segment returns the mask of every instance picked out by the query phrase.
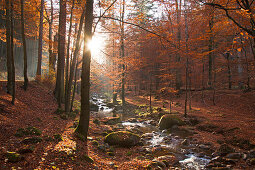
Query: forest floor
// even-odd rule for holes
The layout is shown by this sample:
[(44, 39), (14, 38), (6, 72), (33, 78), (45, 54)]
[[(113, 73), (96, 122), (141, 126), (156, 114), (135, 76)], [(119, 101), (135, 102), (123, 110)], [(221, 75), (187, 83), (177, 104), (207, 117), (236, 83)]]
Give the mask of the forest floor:
[[(22, 82), (17, 82), (17, 95), (15, 105), (11, 105), (11, 96), (4, 91), (5, 82), (0, 82), (0, 169), (143, 169), (152, 161), (136, 159), (141, 154), (137, 152), (142, 146), (137, 146), (129, 148), (114, 147), (114, 156), (110, 156), (108, 153), (98, 149), (95, 145), (95, 139), (101, 145), (103, 145), (103, 133), (114, 130), (111, 125), (97, 125), (94, 120), (98, 118), (97, 115), (92, 113), (90, 122), (89, 135), (87, 143), (84, 142), (81, 137), (74, 135), (74, 132), (78, 117), (74, 118), (65, 117), (57, 112), (57, 105), (52, 91), (41, 84), (36, 82), (31, 82), (27, 91), (22, 90)], [(225, 90), (217, 93), (216, 100), (216, 106), (213, 106), (210, 101), (210, 92), (205, 92), (205, 100), (206, 104), (200, 101), (200, 94), (193, 93), (192, 110), (187, 114), (191, 117), (196, 117), (200, 122), (196, 127), (196, 133), (194, 137), (203, 143), (210, 142), (217, 147), (221, 144), (229, 141), (233, 142), (233, 148), (248, 150), (247, 141), (250, 145), (255, 144), (255, 114), (254, 110), (255, 106), (255, 92), (243, 93), (239, 91), (227, 91)], [(127, 98), (128, 105), (134, 107), (130, 110), (137, 108), (137, 106), (149, 103), (148, 98), (140, 96), (129, 95)], [(42, 133), (35, 137), (35, 133), (18, 135), (17, 134), (19, 127), (24, 129), (34, 127), (35, 130), (39, 129)], [(13, 163), (6, 159), (6, 152), (20, 152), (22, 153), (19, 161)], [(174, 99), (173, 110), (178, 111), (182, 116), (184, 103), (183, 98)], [(152, 107), (163, 107), (162, 102), (167, 103), (163, 100), (153, 100)], [(24, 142), (24, 139), (33, 137), (35, 142)], [(245, 139), (245, 142), (240, 142), (240, 139)], [(90, 158), (94, 159), (91, 162)]]

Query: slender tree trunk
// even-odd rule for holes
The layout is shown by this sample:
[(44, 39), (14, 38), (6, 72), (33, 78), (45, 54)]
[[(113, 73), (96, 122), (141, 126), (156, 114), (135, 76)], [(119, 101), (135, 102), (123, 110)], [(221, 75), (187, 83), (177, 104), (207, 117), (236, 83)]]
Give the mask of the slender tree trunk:
[(73, 91), (71, 103), (70, 111), (71, 113), (73, 109), (73, 105), (75, 96), (77, 83), (78, 75), (78, 70), (79, 72), (78, 67), (78, 61), (76, 62), (75, 73), (75, 79), (73, 87)]
[(52, 29), (53, 21), (54, 17), (53, 19), (53, 0), (51, 0), (51, 16), (49, 24), (49, 76), (53, 76), (51, 74), (54, 72), (55, 68), (54, 56), (52, 55), (54, 55), (53, 52), (53, 33)]
[(21, 19), (22, 35), (23, 46), (24, 60), (24, 90), (27, 90), (28, 83), (27, 68), (27, 50), (26, 46), (25, 31), (24, 16), (24, 0), (20, 0), (21, 6)]
[(59, 25), (59, 29), (58, 34), (59, 32), (58, 47), (58, 60), (57, 71), (56, 88), (55, 92), (56, 91), (55, 95), (57, 99), (58, 103), (58, 107), (61, 108), (61, 104), (63, 100), (64, 94), (64, 77), (65, 59), (65, 43), (66, 25), (66, 1), (64, 0), (60, 0), (60, 8)]
[(149, 105), (150, 109), (150, 113), (152, 113), (152, 79), (150, 74), (150, 86), (149, 90), (150, 92), (150, 96), (149, 101), (150, 101)]
[(13, 1), (11, 0), (11, 14), (10, 12), (11, 16), (11, 58), (12, 74), (12, 100), (11, 102), (14, 106), (15, 100), (15, 92), (16, 94), (15, 85), (15, 71), (14, 56), (14, 22), (13, 9), (14, 11), (13, 5)]
[(67, 113), (70, 109), (70, 99), (72, 83), (73, 83), (74, 71), (77, 59), (80, 49), (81, 44), (80, 41), (81, 34), (86, 10), (84, 9), (83, 8), (83, 12), (80, 18), (79, 28), (78, 31), (77, 38), (76, 42), (75, 49), (73, 56), (72, 63), (70, 69), (69, 82), (68, 82), (66, 95), (68, 95), (65, 98), (65, 111), (67, 111)]
[[(68, 86), (69, 70), (69, 64), (70, 52), (70, 48), (69, 50), (70, 46), (71, 39), (72, 27), (72, 22), (73, 12), (74, 4), (74, 0), (73, 1), (71, 11), (70, 18), (69, 33), (67, 45), (67, 49), (66, 64), (66, 70), (65, 77), (66, 75), (65, 82), (65, 103), (69, 102), (67, 103), (69, 103), (70, 97), (69, 98), (67, 97), (71, 95), (66, 94), (68, 93)], [(67, 105), (65, 104), (65, 111), (68, 112), (69, 112), (70, 108), (66, 108)], [(75, 70), (71, 70), (69, 71), (73, 71)], [(70, 107), (70, 104), (69, 105)]]
[(89, 127), (90, 111), (89, 93), (90, 89), (90, 68), (91, 56), (91, 52), (86, 46), (88, 43), (92, 38), (92, 34), (93, 14), (93, 0), (87, 0), (85, 7), (86, 8), (85, 19), (84, 40), (83, 60), (82, 68), (81, 87), (81, 111), (79, 124), (76, 130), (76, 132), (80, 133), (81, 134), (85, 137), (85, 140), (87, 140), (88, 130)]
[(42, 41), (43, 37), (43, 18), (44, 4), (44, 0), (41, 0), (40, 16), (39, 34), (38, 50), (38, 56), (37, 71), (36, 76), (40, 81), (41, 77), (41, 71), (42, 57), (42, 53), (43, 39)]
[[(179, 0), (179, 3), (178, 0), (175, 0), (176, 4), (177, 26), (177, 47), (180, 48), (181, 44), (181, 26), (180, 22), (181, 22), (182, 4), (182, 0)], [(180, 64), (181, 60), (180, 53), (179, 50), (176, 55), (176, 61), (177, 65), (178, 65), (176, 69), (176, 90), (180, 91), (182, 84), (182, 76), (180, 66), (178, 64)]]
[(123, 62), (122, 67), (122, 76), (121, 91), (122, 107), (124, 111), (125, 109), (125, 58), (124, 60), (125, 56), (124, 39), (124, 24), (123, 20), (124, 22), (125, 8), (125, 0), (123, 0), (122, 8), (121, 19), (120, 25), (121, 31), (121, 41), (120, 39), (121, 45), (121, 50), (120, 48), (121, 53), (121, 57)]
[(7, 84), (7, 93), (12, 94), (12, 68), (11, 45), (11, 24), (10, 13), (11, 5), (10, 7), (10, 2), (9, 0), (5, 0), (6, 6), (6, 45), (7, 57), (6, 55), (7, 61), (7, 81), (8, 79)]
[(230, 60), (229, 56), (230, 58), (230, 54), (228, 51), (226, 54), (227, 63), (228, 71), (228, 88), (231, 89), (232, 89), (232, 81), (231, 78), (232, 80), (231, 71), (230, 64)]
[(216, 105), (215, 99), (216, 91), (216, 68), (215, 59), (215, 55), (213, 58), (213, 71), (214, 75), (213, 86), (213, 105)]
[(202, 97), (201, 98), (204, 103), (204, 89), (205, 91), (204, 83), (204, 79), (205, 75), (204, 77), (205, 73), (205, 65), (204, 58), (202, 58), (202, 64), (203, 62), (202, 71)]
[(208, 49), (210, 53), (209, 52), (208, 67), (208, 84), (209, 88), (212, 88), (212, 68), (213, 52), (212, 54), (213, 46), (213, 39), (212, 32), (214, 31), (212, 31), (214, 23), (213, 19), (213, 15), (209, 21), (210, 36), (209, 41)]
[(189, 74), (189, 65), (188, 50), (188, 39), (189, 37), (188, 32), (188, 28), (187, 13), (187, 6), (186, 2), (187, 4), (186, 0), (184, 0), (184, 6), (185, 12), (184, 10), (185, 24), (185, 33), (186, 53), (187, 57), (186, 55), (186, 78), (185, 82), (186, 80), (185, 91), (185, 107), (184, 116), (187, 117), (187, 106), (188, 94)]

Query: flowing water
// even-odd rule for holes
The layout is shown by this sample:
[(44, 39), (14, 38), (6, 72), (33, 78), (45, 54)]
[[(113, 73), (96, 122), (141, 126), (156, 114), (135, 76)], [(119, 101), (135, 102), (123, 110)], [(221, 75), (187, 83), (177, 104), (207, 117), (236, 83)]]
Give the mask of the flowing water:
[[(167, 148), (172, 151), (176, 151), (177, 155), (175, 156), (180, 157), (180, 161), (179, 161), (181, 168), (188, 169), (194, 169), (196, 170), (205, 169), (205, 167), (209, 162), (210, 161), (209, 157), (203, 156), (197, 156), (200, 154), (192, 152), (191, 148), (194, 148), (194, 145), (191, 144), (187, 147), (182, 147), (181, 143), (184, 139), (177, 135), (172, 133), (168, 133), (166, 130), (160, 131), (157, 127), (150, 124), (151, 120), (143, 121), (139, 122), (134, 120), (132, 122), (130, 121), (122, 121), (122, 126), (129, 130), (135, 128), (142, 132), (145, 137), (147, 136), (146, 141), (146, 146), (150, 148), (154, 148), (161, 147)], [(105, 117), (110, 117), (114, 114), (112, 114), (113, 108), (110, 108), (106, 106), (105, 101), (104, 99), (100, 99), (94, 100), (96, 99), (92, 100), (99, 106), (99, 110), (98, 114)]]

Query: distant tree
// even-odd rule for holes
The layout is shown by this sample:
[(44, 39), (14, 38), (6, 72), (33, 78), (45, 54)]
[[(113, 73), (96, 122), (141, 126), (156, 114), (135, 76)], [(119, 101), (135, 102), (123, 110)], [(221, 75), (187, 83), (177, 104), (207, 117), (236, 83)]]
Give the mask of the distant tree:
[(27, 90), (28, 83), (27, 68), (27, 54), (26, 41), (25, 34), (24, 13), (24, 0), (20, 0), (21, 6), (21, 26), (23, 46), (24, 60), (24, 90)]
[(55, 96), (58, 102), (58, 107), (61, 108), (61, 104), (64, 98), (64, 82), (65, 56), (65, 49), (66, 51), (65, 44), (66, 25), (66, 1), (64, 0), (60, 0), (60, 6), (59, 25), (58, 35), (59, 33), (58, 41), (58, 52), (57, 71), (56, 83), (55, 92)]
[(42, 58), (42, 54), (43, 38), (43, 20), (44, 4), (44, 0), (41, 0), (40, 11), (40, 16), (39, 31), (38, 47), (38, 55), (37, 70), (36, 76), (39, 80), (41, 77), (41, 72)]

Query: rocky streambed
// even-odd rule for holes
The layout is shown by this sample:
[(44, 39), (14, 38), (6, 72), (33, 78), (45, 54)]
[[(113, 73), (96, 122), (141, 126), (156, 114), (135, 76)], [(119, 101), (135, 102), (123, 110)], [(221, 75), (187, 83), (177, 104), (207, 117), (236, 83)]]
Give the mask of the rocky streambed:
[[(192, 136), (196, 134), (195, 127), (190, 124), (194, 124), (194, 120), (183, 120), (179, 118), (179, 115), (173, 114), (161, 113), (161, 120), (152, 116), (146, 116), (135, 114), (130, 114), (128, 115), (122, 114), (122, 111), (117, 109), (112, 104), (105, 104), (105, 100), (101, 99), (94, 99), (95, 104), (98, 105), (98, 110), (97, 114), (101, 117), (105, 117), (107, 121), (103, 122), (112, 126), (113, 132), (107, 135), (105, 139), (106, 144), (124, 146), (140, 145), (138, 151), (141, 155), (136, 159), (147, 160), (151, 160), (150, 168), (167, 169), (177, 168), (184, 169), (232, 169), (241, 163), (245, 167), (254, 165), (255, 152), (254, 150), (246, 151), (236, 150), (232, 147), (224, 143), (219, 148), (215, 148), (212, 143), (202, 143)], [(114, 111), (118, 113), (116, 118), (115, 116)]]

